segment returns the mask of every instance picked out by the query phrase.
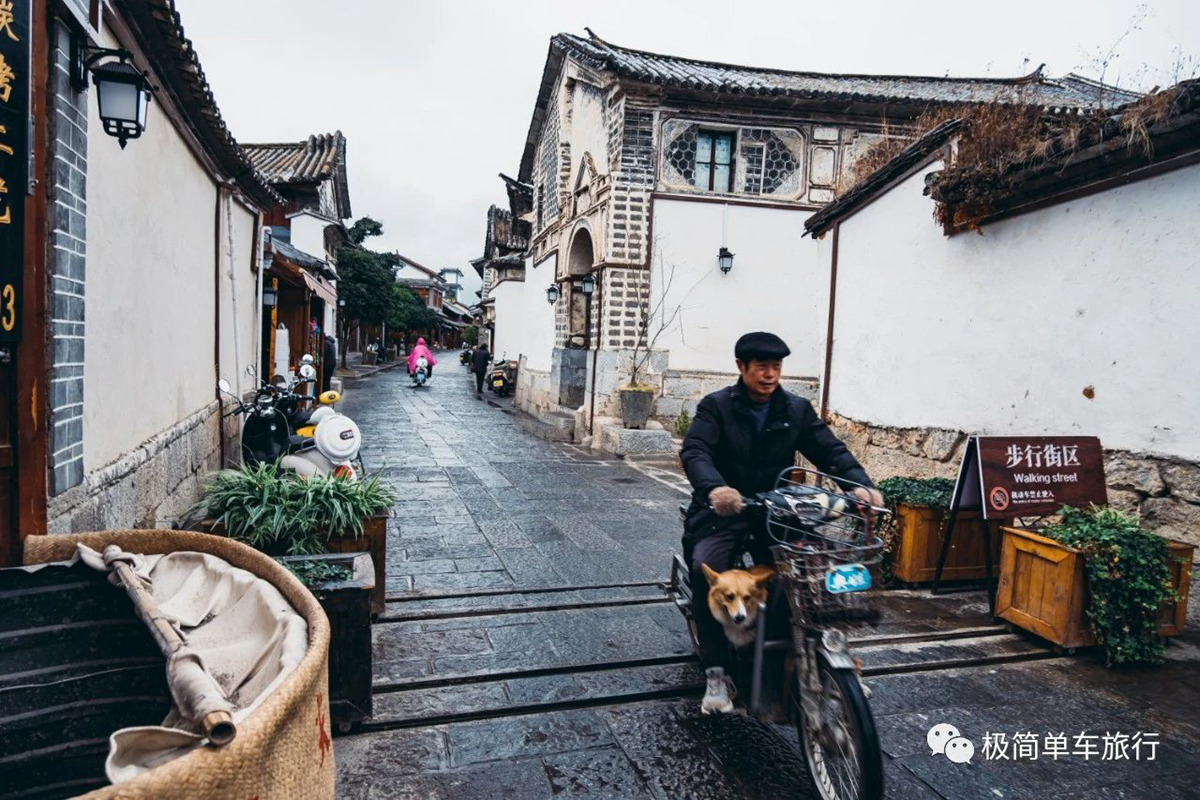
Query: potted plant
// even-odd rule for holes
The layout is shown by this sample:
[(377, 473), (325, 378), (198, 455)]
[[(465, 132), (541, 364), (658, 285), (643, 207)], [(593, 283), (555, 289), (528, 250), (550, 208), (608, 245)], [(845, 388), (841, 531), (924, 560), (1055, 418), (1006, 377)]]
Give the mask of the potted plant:
[(197, 505), (207, 517), (202, 527), (210, 532), (228, 535), (271, 555), (313, 555), (317, 554), (367, 552), (372, 558), (375, 577), (372, 605), (373, 614), (383, 613), (386, 592), (386, 520), (394, 500), (394, 492), (376, 477), (356, 481), (328, 476), (302, 478), (290, 473), (279, 474), (272, 463), (218, 471), (209, 476), (204, 494)]
[(1185, 616), (1194, 546), (1168, 540), (1139, 527), (1138, 518), (1112, 509), (1093, 507), (1086, 510), (1064, 507), (1057, 522), (1035, 531), (1005, 527), (996, 615), (1067, 650), (1098, 644), (1104, 648), (1107, 664), (1160, 663), (1164, 656), (1163, 637), (1181, 633)]
[(374, 570), (370, 556), (364, 553), (287, 556), (278, 558), (316, 597), (329, 619), (331, 631), (328, 684), (331, 720), (340, 732), (346, 733), (372, 715), (372, 693), (371, 597), (374, 586)]
[[(884, 578), (890, 576), (901, 582), (912, 584), (927, 582), (934, 579), (945, 532), (955, 483), (945, 478), (917, 478), (900, 476), (880, 481), (879, 488), (893, 514), (882, 534), (885, 543), (884, 560)], [(981, 511), (959, 511), (942, 575), (943, 580), (977, 580), (987, 577), (984, 541), (984, 524), (989, 526), (993, 574), (998, 569), (1002, 521), (983, 521)]]

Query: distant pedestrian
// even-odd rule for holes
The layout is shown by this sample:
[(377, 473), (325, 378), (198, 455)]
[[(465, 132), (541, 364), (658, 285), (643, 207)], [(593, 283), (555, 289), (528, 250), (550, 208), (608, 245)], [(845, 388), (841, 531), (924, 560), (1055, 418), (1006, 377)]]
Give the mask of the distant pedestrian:
[(482, 390), (484, 378), (486, 374), (488, 366), (491, 360), (491, 356), (485, 343), (480, 343), (472, 353), (472, 370), (475, 374), (477, 397), (482, 397)]

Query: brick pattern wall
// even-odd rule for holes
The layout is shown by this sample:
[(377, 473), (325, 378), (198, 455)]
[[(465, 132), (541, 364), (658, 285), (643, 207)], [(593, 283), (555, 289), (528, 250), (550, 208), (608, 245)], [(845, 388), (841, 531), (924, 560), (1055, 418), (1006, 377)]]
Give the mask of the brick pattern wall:
[(551, 102), (546, 121), (542, 131), (538, 155), (534, 170), (535, 201), (541, 204), (540, 213), (535, 213), (535, 219), (541, 220), (541, 229), (552, 223), (559, 211), (559, 149), (560, 128), (558, 99), (557, 95)]
[(49, 96), (50, 138), (47, 184), (50, 215), (52, 227), (49, 258), (51, 320), (50, 324), (51, 350), (49, 390), (50, 401), (49, 460), (51, 493), (56, 495), (83, 482), (83, 423), (85, 304), (87, 130), (88, 91), (76, 92), (69, 83), (70, 35), (66, 27), (56, 21), (53, 32)]
[(632, 107), (626, 99), (622, 104), (621, 138), (618, 167), (612, 176), (612, 202), (609, 223), (608, 240), (610, 244), (608, 257), (609, 263), (645, 264), (648, 241), (648, 224), (650, 208), (650, 194), (654, 187), (655, 173), (654, 128), (655, 113), (653, 109)]
[(611, 267), (605, 270), (604, 309), (604, 326), (602, 334), (602, 345), (610, 349), (628, 349), (636, 346), (639, 333), (640, 311), (639, 306), (644, 307), (648, 298), (649, 286), (649, 273), (642, 269), (628, 269)]

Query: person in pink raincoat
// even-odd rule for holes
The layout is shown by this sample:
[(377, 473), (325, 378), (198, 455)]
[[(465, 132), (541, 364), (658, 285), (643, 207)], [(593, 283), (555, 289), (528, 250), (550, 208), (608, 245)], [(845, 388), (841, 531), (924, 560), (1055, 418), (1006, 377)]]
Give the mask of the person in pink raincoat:
[(432, 376), (433, 368), (436, 364), (436, 360), (430, 350), (426, 345), (424, 338), (418, 338), (417, 343), (407, 357), (407, 368), (410, 376), (415, 373), (418, 358), (424, 356), (428, 364), (427, 375)]

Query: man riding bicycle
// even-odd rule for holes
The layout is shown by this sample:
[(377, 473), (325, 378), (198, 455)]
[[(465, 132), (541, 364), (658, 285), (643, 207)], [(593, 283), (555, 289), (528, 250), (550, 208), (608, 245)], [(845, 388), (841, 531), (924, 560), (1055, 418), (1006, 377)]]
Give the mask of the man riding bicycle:
[[(779, 473), (794, 465), (797, 451), (823, 472), (872, 488), (873, 484), (857, 460), (816, 413), (808, 400), (786, 391), (779, 385), (783, 360), (791, 351), (778, 336), (763, 331), (744, 335), (735, 344), (735, 358), (740, 377), (738, 383), (702, 398), (682, 447), (681, 460), (694, 492), (686, 515), (683, 551), (689, 569), (700, 660), (708, 681), (701, 709), (705, 713), (733, 711), (727, 669), (728, 642), (707, 604), (708, 585), (701, 564), (719, 573), (732, 568), (742, 552), (748, 552), (757, 564), (772, 564), (771, 556), (760, 535), (764, 524), (758, 515), (741, 517), (742, 497), (773, 489)], [(853, 492), (863, 501), (879, 507), (883, 499), (877, 489), (856, 487)]]

